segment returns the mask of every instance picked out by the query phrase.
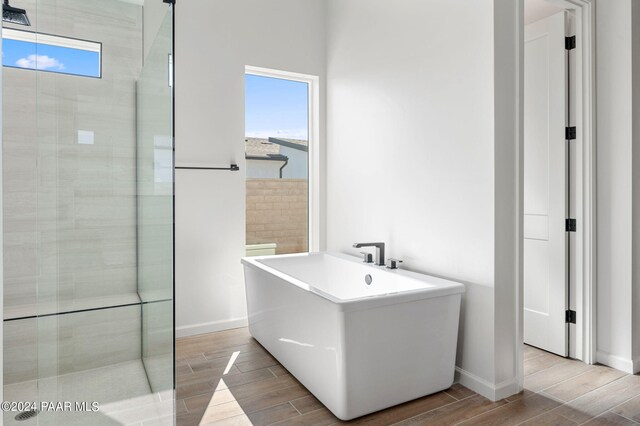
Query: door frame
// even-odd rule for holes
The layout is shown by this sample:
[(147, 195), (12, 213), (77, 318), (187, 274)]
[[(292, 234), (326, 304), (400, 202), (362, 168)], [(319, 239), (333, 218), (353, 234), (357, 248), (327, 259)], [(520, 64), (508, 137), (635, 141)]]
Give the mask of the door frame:
[(571, 64), (576, 73), (572, 75), (574, 96), (573, 109), (573, 123), (576, 127), (578, 137), (572, 143), (574, 177), (575, 181), (572, 190), (575, 195), (572, 211), (577, 223), (577, 231), (574, 235), (570, 234), (573, 263), (570, 283), (571, 293), (570, 308), (576, 310), (576, 324), (570, 324), (570, 356), (590, 364), (596, 363), (596, 328), (595, 324), (596, 306), (596, 166), (595, 115), (595, 11), (594, 0), (548, 0), (566, 9), (573, 17), (569, 30), (576, 35), (576, 49), (571, 51), (573, 56)]
[[(546, 0), (568, 11), (573, 17), (572, 34), (576, 34), (576, 49), (572, 51), (572, 66), (575, 70), (574, 81), (572, 85), (575, 96), (572, 100), (574, 122), (577, 132), (577, 139), (571, 142), (575, 156), (573, 160), (575, 183), (573, 187), (575, 195), (572, 212), (577, 222), (577, 232), (570, 237), (574, 264), (570, 266), (574, 285), (570, 287), (573, 295), (569, 302), (570, 308), (576, 310), (576, 324), (570, 326), (570, 339), (576, 338), (570, 345), (570, 356), (589, 364), (596, 362), (596, 222), (596, 136), (595, 77), (595, 0)], [(523, 352), (523, 284), (522, 273), (524, 262), (523, 252), (519, 249), (517, 269), (520, 273), (516, 301), (520, 324), (516, 329), (518, 346), (517, 350), (518, 380), (519, 384), (523, 384), (524, 374), (522, 366)], [(518, 187), (523, 189), (523, 156), (517, 155)], [(519, 37), (519, 47), (524, 45), (524, 19), (517, 19), (516, 33)], [(524, 68), (516, 69), (518, 82), (522, 88), (524, 78)], [(518, 48), (518, 63), (524, 64), (524, 49)], [(518, 219), (521, 223), (524, 212), (523, 205), (519, 203)], [(518, 122), (518, 134), (523, 136), (523, 122)], [(518, 144), (520, 151), (523, 147), (522, 139)], [(521, 18), (524, 11), (521, 7)], [(523, 236), (520, 230), (519, 239)]]
[(321, 156), (320, 145), (320, 85), (318, 76), (261, 67), (245, 65), (245, 74), (302, 82), (308, 84), (308, 184), (308, 252), (320, 251), (320, 224), (321, 220), (320, 197), (321, 190), (320, 185), (320, 160)]

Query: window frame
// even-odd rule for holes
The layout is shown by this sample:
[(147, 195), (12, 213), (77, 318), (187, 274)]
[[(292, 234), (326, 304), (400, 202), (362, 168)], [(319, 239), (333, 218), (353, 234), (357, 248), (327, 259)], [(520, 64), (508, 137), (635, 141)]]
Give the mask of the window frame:
[(247, 65), (245, 69), (245, 75), (251, 75), (306, 83), (308, 88), (308, 252), (320, 251), (320, 219), (321, 215), (320, 202), (320, 100), (319, 76), (317, 76)]

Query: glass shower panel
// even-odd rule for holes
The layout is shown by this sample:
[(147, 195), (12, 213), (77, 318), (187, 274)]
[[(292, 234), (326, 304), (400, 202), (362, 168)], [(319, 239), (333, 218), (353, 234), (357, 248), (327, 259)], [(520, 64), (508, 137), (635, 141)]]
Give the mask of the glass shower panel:
[[(3, 57), (3, 201), (5, 278), (4, 399), (10, 401), (33, 401), (37, 413), (26, 423), (15, 419), (31, 413), (4, 412), (4, 424), (99, 425), (138, 424), (148, 420), (173, 420), (173, 187), (172, 90), (168, 85), (168, 54), (172, 52), (172, 7), (161, 0), (11, 0), (12, 6), (26, 9), (32, 26), (4, 24), (10, 31), (2, 37), (13, 41)], [(145, 185), (145, 137), (151, 137), (154, 160), (164, 158), (150, 185)], [(151, 16), (163, 16), (151, 49), (146, 49), (146, 7), (153, 8)], [(167, 152), (155, 155), (160, 148)]]
[(142, 303), (142, 357), (152, 390), (157, 393), (173, 389), (173, 349), (174, 345), (173, 300), (173, 170), (172, 87), (173, 22), (171, 10), (167, 9), (159, 29), (150, 47), (137, 87), (138, 141), (137, 149), (138, 193), (137, 208), (138, 228), (138, 289)]

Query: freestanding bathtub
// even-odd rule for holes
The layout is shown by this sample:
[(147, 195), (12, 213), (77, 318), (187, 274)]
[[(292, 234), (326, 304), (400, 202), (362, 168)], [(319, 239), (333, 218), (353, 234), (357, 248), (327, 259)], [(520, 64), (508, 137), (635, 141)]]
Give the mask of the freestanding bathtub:
[(243, 258), (250, 333), (291, 373), (330, 410), (340, 419), (348, 420), (448, 388), (453, 382), (461, 295), (464, 291), (463, 284), (403, 270), (392, 270), (364, 263), (358, 258), (340, 253), (322, 252), (306, 254)]

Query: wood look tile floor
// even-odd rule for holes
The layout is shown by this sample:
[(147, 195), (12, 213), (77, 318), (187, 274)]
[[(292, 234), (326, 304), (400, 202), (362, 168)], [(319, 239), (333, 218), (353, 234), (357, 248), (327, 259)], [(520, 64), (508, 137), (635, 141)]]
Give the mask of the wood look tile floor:
[(640, 425), (640, 376), (627, 375), (619, 371), (603, 366), (592, 366), (556, 356), (532, 347), (525, 346), (525, 391), (501, 401), (493, 402), (456, 383), (450, 389), (344, 423), (336, 418), (260, 345), (250, 335), (245, 327), (228, 331), (178, 339), (176, 347), (177, 401), (177, 426), (214, 425), (325, 425), (353, 423), (365, 423), (373, 425), (587, 425)]

